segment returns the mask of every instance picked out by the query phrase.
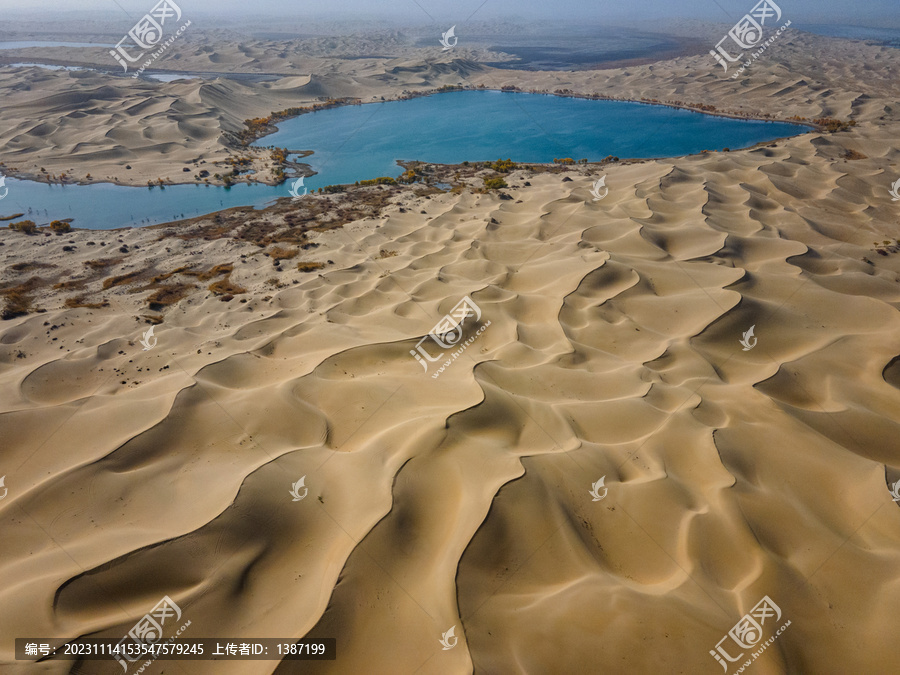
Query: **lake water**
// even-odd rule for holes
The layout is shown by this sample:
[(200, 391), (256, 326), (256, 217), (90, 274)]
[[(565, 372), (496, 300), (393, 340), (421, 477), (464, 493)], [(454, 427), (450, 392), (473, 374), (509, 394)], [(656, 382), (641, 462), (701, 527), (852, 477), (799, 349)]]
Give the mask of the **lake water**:
[(20, 63), (14, 63), (8, 64), (8, 67), (38, 67), (43, 69), (60, 71), (58, 70), (75, 71), (79, 71), (84, 69), (82, 67), (72, 66), (65, 66), (34, 63), (22, 62)]
[(315, 154), (303, 160), (320, 174), (304, 181), (309, 187), (353, 182), (362, 178), (400, 175), (395, 160), (418, 160), (437, 163), (454, 163), (512, 158), (517, 161), (550, 163), (555, 158), (585, 158), (596, 162), (610, 155), (626, 158), (668, 157), (697, 153), (705, 149), (744, 148), (764, 140), (793, 135), (803, 131), (793, 124), (735, 120), (661, 106), (611, 101), (596, 101), (545, 95), (504, 93), (493, 91), (460, 91), (407, 100), (343, 107), (304, 115), (281, 123), (278, 132), (260, 139), (257, 143), (298, 150), (315, 150)]
[[(220, 73), (187, 71), (183, 72), (166, 71), (151, 69), (147, 69), (141, 74), (140, 79), (145, 81), (149, 80), (167, 83), (179, 80), (187, 80), (198, 79), (213, 80), (219, 78), (256, 82), (273, 81), (279, 79), (279, 75), (252, 73)], [(65, 66), (32, 62), (18, 62), (7, 64), (0, 64), (0, 68), (15, 67), (34, 67), (54, 71), (85, 71), (100, 72), (108, 76), (131, 79), (133, 75), (124, 73), (117, 67), (109, 67), (109, 69), (95, 68), (84, 66)]]
[[(403, 158), (443, 164), (511, 158), (516, 161), (548, 163), (560, 157), (598, 161), (609, 155), (638, 158), (678, 156), (727, 147), (735, 150), (763, 141), (802, 133), (806, 128), (791, 124), (727, 119), (659, 106), (485, 91), (463, 91), (407, 100), (344, 107), (311, 113), (281, 123), (279, 131), (258, 141), (258, 145), (285, 147), (293, 151), (315, 150), (305, 161), (319, 174), (304, 180), (309, 189), (382, 176), (398, 176), (402, 171), (395, 161)], [(186, 185), (152, 189), (105, 184), (60, 186), (6, 178), (7, 196), (0, 200), (0, 216), (23, 212), (40, 225), (54, 219), (73, 218), (73, 227), (101, 229), (165, 222), (241, 205), (263, 206), (279, 197), (289, 197), (290, 182), (277, 186), (235, 184), (232, 188)]]
[(172, 74), (149, 74), (146, 78), (163, 82), (172, 82), (177, 80), (192, 79), (198, 79), (197, 76), (192, 75)]
[[(485, 62), (495, 68), (537, 71), (551, 70), (562, 71), (593, 69), (602, 64), (629, 59), (648, 59), (656, 61), (687, 53), (706, 54), (708, 49), (704, 42), (696, 39), (691, 40), (618, 26), (614, 27), (585, 23), (581, 25), (567, 25), (561, 30), (546, 24), (538, 34), (529, 33), (504, 35), (471, 33), (470, 28), (464, 25), (458, 26), (456, 32), (460, 46), (486, 48), (494, 52), (502, 52), (514, 57), (511, 61)], [(420, 47), (439, 47), (439, 31), (420, 38), (416, 43)]]
[(857, 40), (862, 40), (874, 42), (883, 46), (900, 47), (900, 29), (896, 28), (876, 27), (865, 27), (840, 24), (836, 25), (810, 24), (800, 24), (796, 28), (809, 32), (826, 36)]

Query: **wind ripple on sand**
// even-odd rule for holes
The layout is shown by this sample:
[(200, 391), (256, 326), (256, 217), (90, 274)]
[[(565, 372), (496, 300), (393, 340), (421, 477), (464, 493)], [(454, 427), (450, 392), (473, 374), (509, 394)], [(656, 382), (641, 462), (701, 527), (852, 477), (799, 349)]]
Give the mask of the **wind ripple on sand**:
[[(0, 417), (17, 441), (11, 463), (22, 464), (3, 514), (22, 508), (56, 545), (18, 524), (3, 545), (30, 553), (27, 566), (5, 558), (1, 603), (18, 611), (0, 618), (3, 634), (44, 635), (51, 615), (56, 633), (120, 636), (164, 594), (177, 599), (195, 637), (338, 637), (339, 659), (304, 663), (308, 673), (624, 672), (713, 672), (708, 651), (759, 598), (768, 594), (795, 623), (756, 670), (829, 673), (852, 652), (857, 672), (888, 672), (884, 652), (856, 648), (863, 635), (891, 633), (889, 611), (899, 601), (900, 517), (884, 486), (885, 467), (898, 471), (898, 261), (881, 257), (874, 268), (859, 259), (895, 225), (877, 193), (871, 163), (825, 163), (820, 142), (801, 137), (761, 151), (609, 168), (610, 200), (593, 203), (588, 175), (563, 184), (555, 174), (533, 177), (518, 206), (489, 196), (444, 195), (431, 202), (433, 220), (421, 222), (398, 214), (319, 238), (337, 265), (276, 297), (276, 310), (262, 318), (210, 301), (201, 307), (218, 319), (166, 321), (166, 348), (178, 366), (135, 387), (97, 379), (96, 369), (125, 363), (115, 352), (87, 349), (6, 375), (21, 382), (16, 410)], [(428, 376), (408, 353), (442, 315), (468, 294), (491, 324), (437, 380)], [(191, 673), (269, 673), (275, 663), (192, 661)], [(37, 413), (51, 424), (86, 396), (60, 436), (42, 434)], [(454, 624), (460, 643), (443, 651), (437, 639)], [(293, 503), (288, 489), (303, 475), (309, 494)], [(609, 495), (593, 502), (588, 490), (603, 475)], [(191, 342), (205, 337), (221, 346), (211, 358)], [(740, 338), (754, 324), (758, 345), (742, 352)], [(365, 253), (388, 244), (398, 255), (376, 261)], [(126, 358), (154, 360), (131, 347)], [(81, 672), (100, 672), (96, 662), (85, 662)], [(286, 661), (275, 672), (302, 672)]]

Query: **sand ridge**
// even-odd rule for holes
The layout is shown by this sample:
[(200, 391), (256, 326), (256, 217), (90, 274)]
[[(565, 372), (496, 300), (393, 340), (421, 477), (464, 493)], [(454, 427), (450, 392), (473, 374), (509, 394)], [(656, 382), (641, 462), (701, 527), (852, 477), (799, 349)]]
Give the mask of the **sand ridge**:
[[(810, 74), (791, 91), (769, 87), (776, 74), (763, 63), (740, 85), (684, 85), (699, 99), (763, 109), (766, 101), (781, 102), (785, 113), (851, 115), (861, 123), (850, 132), (809, 134), (743, 151), (605, 166), (609, 196), (595, 203), (590, 192), (597, 168), (554, 174), (512, 173), (505, 194), (418, 194), (410, 187), (372, 216), (308, 236), (312, 246), (278, 271), (255, 243), (231, 238), (175, 237), (214, 223), (216, 215), (159, 228), (42, 237), (1, 231), (4, 287), (35, 274), (66, 279), (99, 256), (123, 258), (78, 289), (51, 289), (34, 300), (40, 310), (0, 325), (1, 425), (8, 496), (0, 502), (5, 551), (2, 568), (0, 635), (121, 636), (165, 594), (179, 602), (193, 637), (338, 637), (339, 660), (331, 662), (157, 662), (145, 672), (235, 673), (720, 672), (708, 652), (763, 595), (771, 596), (792, 624), (752, 667), (754, 672), (893, 673), (900, 514), (886, 483), (900, 479), (897, 434), (900, 417), (900, 256), (896, 252), (898, 207), (886, 190), (899, 174), (893, 82), (881, 71), (867, 71), (849, 85), (850, 61), (867, 47), (806, 65), (835, 80), (828, 94), (815, 95)], [(225, 303), (199, 283), (184, 299), (160, 311), (156, 347), (142, 351), (147, 279), (102, 289), (103, 279), (153, 266), (158, 275), (194, 260), (206, 267), (232, 262), (231, 280), (246, 290)], [(466, 295), (491, 325), (436, 380), (408, 352)], [(65, 308), (64, 301), (80, 293), (108, 308)], [(660, 94), (683, 84), (654, 65)], [(9, 672), (26, 672), (2, 643), (0, 657)], [(288, 491), (302, 475), (310, 493), (296, 503)], [(588, 490), (602, 475), (609, 494), (595, 503)], [(577, 77), (628, 80), (633, 76), (603, 70)], [(455, 625), (458, 645), (443, 651), (439, 638)], [(739, 340), (752, 325), (759, 342), (747, 352)], [(75, 672), (108, 673), (99, 662), (83, 662)], [(805, 56), (802, 44), (789, 54), (799, 72)], [(323, 263), (314, 273), (296, 270), (296, 261)], [(57, 267), (13, 270), (20, 261)], [(71, 672), (67, 664), (51, 664), (43, 672)], [(866, 81), (885, 87), (861, 97)], [(259, 220), (284, 217), (273, 208)]]
[[(259, 259), (232, 276), (251, 290), (246, 307), (195, 295), (166, 312), (157, 347), (144, 353), (137, 342), (139, 297), (122, 289), (109, 310), (50, 310), (4, 327), (5, 377), (18, 391), (3, 419), (16, 481), (3, 513), (52, 535), (10, 541), (32, 552), (28, 565), (5, 568), (22, 582), (4, 591), (4, 603), (19, 607), (38, 590), (47, 600), (17, 615), (16, 632), (45, 633), (49, 611), (59, 634), (121, 634), (164, 593), (178, 600), (192, 620), (192, 633), (213, 636), (339, 636), (341, 660), (304, 664), (304, 672), (475, 672), (666, 668), (674, 661), (697, 673), (713, 669), (707, 651), (760, 596), (770, 594), (794, 623), (756, 670), (830, 672), (865, 631), (885, 635), (898, 548), (895, 507), (885, 486), (885, 464), (896, 470), (897, 386), (882, 373), (898, 354), (898, 257), (873, 255), (871, 242), (895, 232), (896, 208), (884, 197), (880, 166), (896, 152), (875, 130), (847, 135), (811, 135), (740, 153), (609, 167), (609, 199), (592, 202), (591, 175), (511, 177), (513, 201), (473, 194), (406, 197), (382, 217), (316, 235), (315, 256), (335, 261), (318, 274), (286, 273), (303, 280), (264, 300)], [(407, 353), (443, 313), (468, 294), (492, 324), (436, 381)], [(191, 662), (191, 672), (271, 672), (273, 664)], [(824, 157), (861, 144), (883, 147), (866, 160), (835, 162)], [(90, 233), (90, 237), (121, 237), (149, 252), (156, 232)], [(209, 264), (235, 256), (232, 243), (199, 243)], [(865, 672), (887, 672), (880, 652), (856, 655)], [(437, 638), (454, 624), (462, 647), (443, 652)], [(292, 503), (288, 487), (305, 474), (310, 497)], [(610, 496), (594, 504), (587, 491), (604, 474)], [(743, 353), (738, 339), (754, 323), (759, 345)], [(863, 577), (884, 577), (879, 593), (859, 593)], [(7, 249), (21, 259), (23, 235), (6, 235)], [(54, 323), (66, 352), (40, 337)], [(785, 166), (793, 172), (789, 192), (778, 188)], [(648, 648), (635, 651), (626, 636), (640, 634)], [(850, 185), (854, 201), (833, 197)]]
[[(444, 86), (505, 87), (552, 92), (566, 90), (579, 94), (679, 104), (714, 104), (718, 112), (747, 117), (787, 119), (791, 117), (852, 119), (859, 123), (883, 124), (897, 120), (890, 98), (898, 95), (898, 84), (892, 74), (900, 65), (896, 49), (790, 31), (737, 81), (710, 66), (708, 55), (690, 56), (630, 67), (574, 72), (501, 70), (478, 63), (498, 56), (477, 48), (448, 51), (402, 46), (384, 38), (352, 58), (351, 39), (333, 47), (342, 57), (311, 56), (297, 64), (290, 43), (241, 41), (224, 47), (211, 31), (181, 45), (176, 58), (165, 61), (178, 72), (269, 74), (278, 78), (264, 83), (224, 78), (150, 82), (93, 71), (47, 71), (35, 67), (0, 70), (0, 89), (6, 103), (0, 113), (0, 142), (5, 174), (57, 180), (65, 172), (67, 181), (110, 182), (143, 186), (149, 181), (222, 183), (213, 176), (231, 171), (226, 159), (243, 156), (253, 160), (252, 180), (278, 183), (269, 151), (244, 147), (233, 136), (246, 129), (243, 121), (293, 107), (308, 107), (326, 99), (349, 98), (365, 103), (402, 97), (412, 91), (432, 91)], [(94, 49), (20, 50), (22, 58), (47, 59), (59, 50), (66, 60), (109, 69)], [(265, 67), (249, 65), (248, 54), (269, 53)], [(211, 60), (218, 50), (230, 55), (228, 62)], [(879, 68), (859, 69), (853, 63), (879, 63)], [(372, 50), (385, 52), (376, 58), (367, 53)], [(210, 176), (198, 177), (204, 168)]]

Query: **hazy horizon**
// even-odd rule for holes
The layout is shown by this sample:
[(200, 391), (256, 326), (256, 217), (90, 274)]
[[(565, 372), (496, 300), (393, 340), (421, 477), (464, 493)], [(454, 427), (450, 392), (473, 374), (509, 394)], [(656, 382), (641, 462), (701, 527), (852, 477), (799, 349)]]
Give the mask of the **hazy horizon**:
[[(464, 0), (452, 3), (445, 0), (398, 0), (374, 2), (363, 0), (346, 0), (317, 6), (309, 3), (288, 4), (280, 0), (256, 0), (250, 8), (244, 0), (175, 0), (184, 12), (218, 16), (222, 18), (254, 16), (258, 19), (291, 17), (306, 18), (313, 21), (372, 18), (406, 24), (509, 20), (528, 21), (559, 18), (559, 6), (535, 0)], [(736, 21), (755, 5), (755, 0), (696, 0), (674, 4), (660, 0), (635, 0), (625, 5), (578, 0), (566, 3), (567, 20), (603, 23), (617, 20), (683, 18), (728, 23)], [(873, 0), (861, 6), (827, 0), (780, 0), (779, 5), (787, 17), (796, 22), (844, 23), (848, 25), (874, 25), (881, 27), (900, 25), (900, 14), (895, 0)], [(1, 0), (0, 9), (7, 20), (20, 16), (50, 13), (57, 19), (83, 12), (103, 12), (113, 18), (116, 13), (139, 17), (155, 4), (157, 0), (70, 0), (62, 11), (57, 0), (32, 0), (25, 6), (6, 0)]]

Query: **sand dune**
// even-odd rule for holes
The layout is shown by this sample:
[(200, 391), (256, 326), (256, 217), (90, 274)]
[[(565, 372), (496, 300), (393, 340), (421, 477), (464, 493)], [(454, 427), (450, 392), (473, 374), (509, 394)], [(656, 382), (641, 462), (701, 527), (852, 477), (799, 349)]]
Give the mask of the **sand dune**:
[[(871, 242), (896, 234), (896, 209), (886, 197), (883, 174), (896, 156), (885, 130), (867, 128), (848, 134), (803, 136), (760, 150), (609, 167), (609, 199), (592, 202), (590, 175), (512, 177), (510, 192), (521, 205), (488, 195), (407, 196), (377, 218), (316, 235), (311, 260), (334, 260), (321, 273), (279, 272), (282, 291), (267, 285), (271, 267), (256, 254), (231, 277), (249, 290), (242, 305), (196, 293), (165, 312), (157, 347), (145, 353), (135, 341), (146, 327), (133, 321), (145, 295), (126, 285), (105, 293), (110, 309), (57, 309), (65, 293), (39, 299), (48, 312), (7, 323), (3, 335), (7, 453), (9, 549), (30, 554), (4, 562), (4, 606), (23, 608), (2, 632), (121, 635), (164, 594), (180, 602), (196, 636), (338, 636), (339, 661), (305, 663), (302, 672), (672, 672), (716, 672), (708, 651), (763, 594), (777, 602), (793, 624), (754, 666), (758, 672), (843, 672), (850, 652), (858, 672), (891, 673), (890, 650), (853, 648), (866, 634), (890, 641), (900, 541), (884, 471), (897, 472), (898, 386), (900, 256), (873, 254)], [(490, 327), (435, 381), (407, 353), (466, 294), (478, 304)], [(77, 232), (74, 238), (141, 245), (120, 268), (156, 259), (159, 271), (174, 269), (198, 249), (209, 266), (259, 250), (250, 242), (157, 240), (156, 229), (121, 232)], [(277, 664), (191, 662), (190, 673), (269, 673)], [(90, 253), (62, 254), (54, 237), (40, 259), (73, 266)], [(6, 233), (4, 253), (20, 261), (29, 254), (29, 238)], [(310, 497), (292, 503), (289, 486), (305, 475)], [(437, 640), (455, 624), (460, 646), (444, 651)], [(604, 475), (609, 497), (592, 503), (588, 490)], [(755, 324), (758, 347), (744, 353), (738, 340)], [(841, 161), (843, 149), (867, 146), (866, 160)], [(100, 672), (97, 662), (85, 662), (79, 672)], [(285, 662), (275, 672), (301, 672)]]
[[(723, 109), (854, 118), (859, 126), (833, 135), (817, 132), (743, 151), (604, 165), (610, 195), (593, 201), (594, 168), (509, 176), (509, 199), (472, 191), (426, 195), (399, 188), (388, 204), (331, 230), (290, 225), (299, 208), (286, 201), (261, 213), (242, 208), (164, 227), (35, 237), (0, 229), (0, 290), (42, 278), (32, 313), (0, 324), (0, 430), (8, 495), (0, 503), (3, 539), (0, 635), (121, 637), (166, 594), (192, 623), (185, 637), (337, 637), (336, 662), (157, 662), (143, 672), (237, 673), (717, 673), (709, 651), (763, 595), (775, 601), (792, 624), (752, 666), (753, 673), (893, 673), (896, 667), (900, 511), (887, 486), (900, 478), (900, 253), (897, 209), (887, 190), (899, 176), (897, 81), (888, 69), (859, 70), (852, 59), (868, 54), (896, 64), (900, 55), (837, 41), (810, 58), (802, 35), (778, 53), (794, 70), (786, 78), (774, 56), (737, 83), (697, 71), (691, 58), (636, 68), (578, 73), (471, 73), (488, 81), (608, 89), (627, 95), (711, 102)], [(325, 80), (292, 78), (267, 88), (222, 81), (118, 88), (134, 115), (102, 136), (41, 144), (41, 125), (21, 120), (2, 137), (15, 147), (140, 154), (166, 166), (199, 146), (180, 144), (172, 125), (208, 144), (216, 124)], [(446, 370), (434, 380), (408, 352), (466, 295), (490, 323)], [(257, 242), (214, 230), (252, 219), (274, 226), (299, 253), (276, 269), (270, 256), (276, 239)], [(0, 642), (3, 672), (121, 672), (113, 663), (15, 665), (10, 643)], [(213, 295), (207, 279), (174, 272), (193, 263), (196, 271), (233, 263), (228, 280), (246, 292)], [(183, 299), (152, 311), (146, 302), (167, 273), (189, 286)], [(334, 198), (333, 214), (383, 192), (371, 187)], [(123, 112), (92, 100), (94, 133)], [(155, 320), (156, 347), (141, 349), (147, 316)], [(453, 626), (460, 642), (446, 651), (438, 640)], [(294, 502), (289, 489), (302, 476), (309, 493)], [(590, 489), (603, 476), (608, 494), (593, 502)], [(752, 325), (758, 342), (748, 351), (739, 342)], [(76, 298), (109, 307), (65, 307)], [(80, 97), (98, 91), (87, 77)], [(304, 273), (296, 262), (322, 265)]]
[[(17, 151), (5, 168), (7, 173), (42, 177), (40, 167), (55, 175), (65, 171), (72, 181), (108, 181), (139, 186), (172, 174), (171, 167), (201, 157), (211, 174), (229, 172), (226, 136), (245, 129), (244, 120), (292, 107), (310, 105), (322, 97), (355, 97), (364, 102), (396, 98), (406, 91), (460, 84), (498, 89), (506, 85), (552, 92), (560, 89), (619, 98), (688, 104), (713, 103), (720, 112), (742, 116), (784, 119), (791, 116), (840, 118), (872, 123), (896, 119), (892, 100), (900, 93), (893, 72), (900, 65), (897, 50), (795, 32), (779, 37), (778, 50), (771, 50), (736, 81), (709, 67), (708, 55), (684, 57), (648, 65), (595, 71), (533, 72), (494, 69), (480, 64), (478, 59), (492, 61), (497, 56), (476, 48), (447, 53), (381, 42), (370, 45), (372, 51), (394, 55), (369, 57), (365, 41), (340, 40), (328, 47), (328, 40), (304, 40), (284, 57), (284, 44), (259, 41), (248, 44), (215, 42), (211, 36), (185, 43), (159, 66), (184, 71), (267, 73), (284, 76), (272, 82), (249, 82), (225, 79), (164, 82), (136, 81), (87, 70), (72, 72), (25, 68), (0, 70), (0, 89), (6, 103), (0, 113), (0, 142)], [(178, 136), (184, 150), (172, 158), (153, 144), (128, 146), (133, 156), (100, 162), (92, 151), (72, 152), (79, 142), (101, 143), (90, 136), (97, 127), (131, 130), (163, 125), (176, 127), (184, 115), (204, 119), (206, 132)], [(276, 183), (267, 152), (241, 148), (240, 153), (254, 158), (254, 180)], [(108, 59), (93, 60), (94, 50), (61, 50), (68, 62), (109, 68)], [(197, 182), (194, 172), (177, 174), (175, 181)], [(853, 64), (875, 62), (883, 67), (860, 69)], [(324, 58), (329, 51), (354, 58)], [(19, 50), (23, 57), (39, 58), (29, 50)]]

